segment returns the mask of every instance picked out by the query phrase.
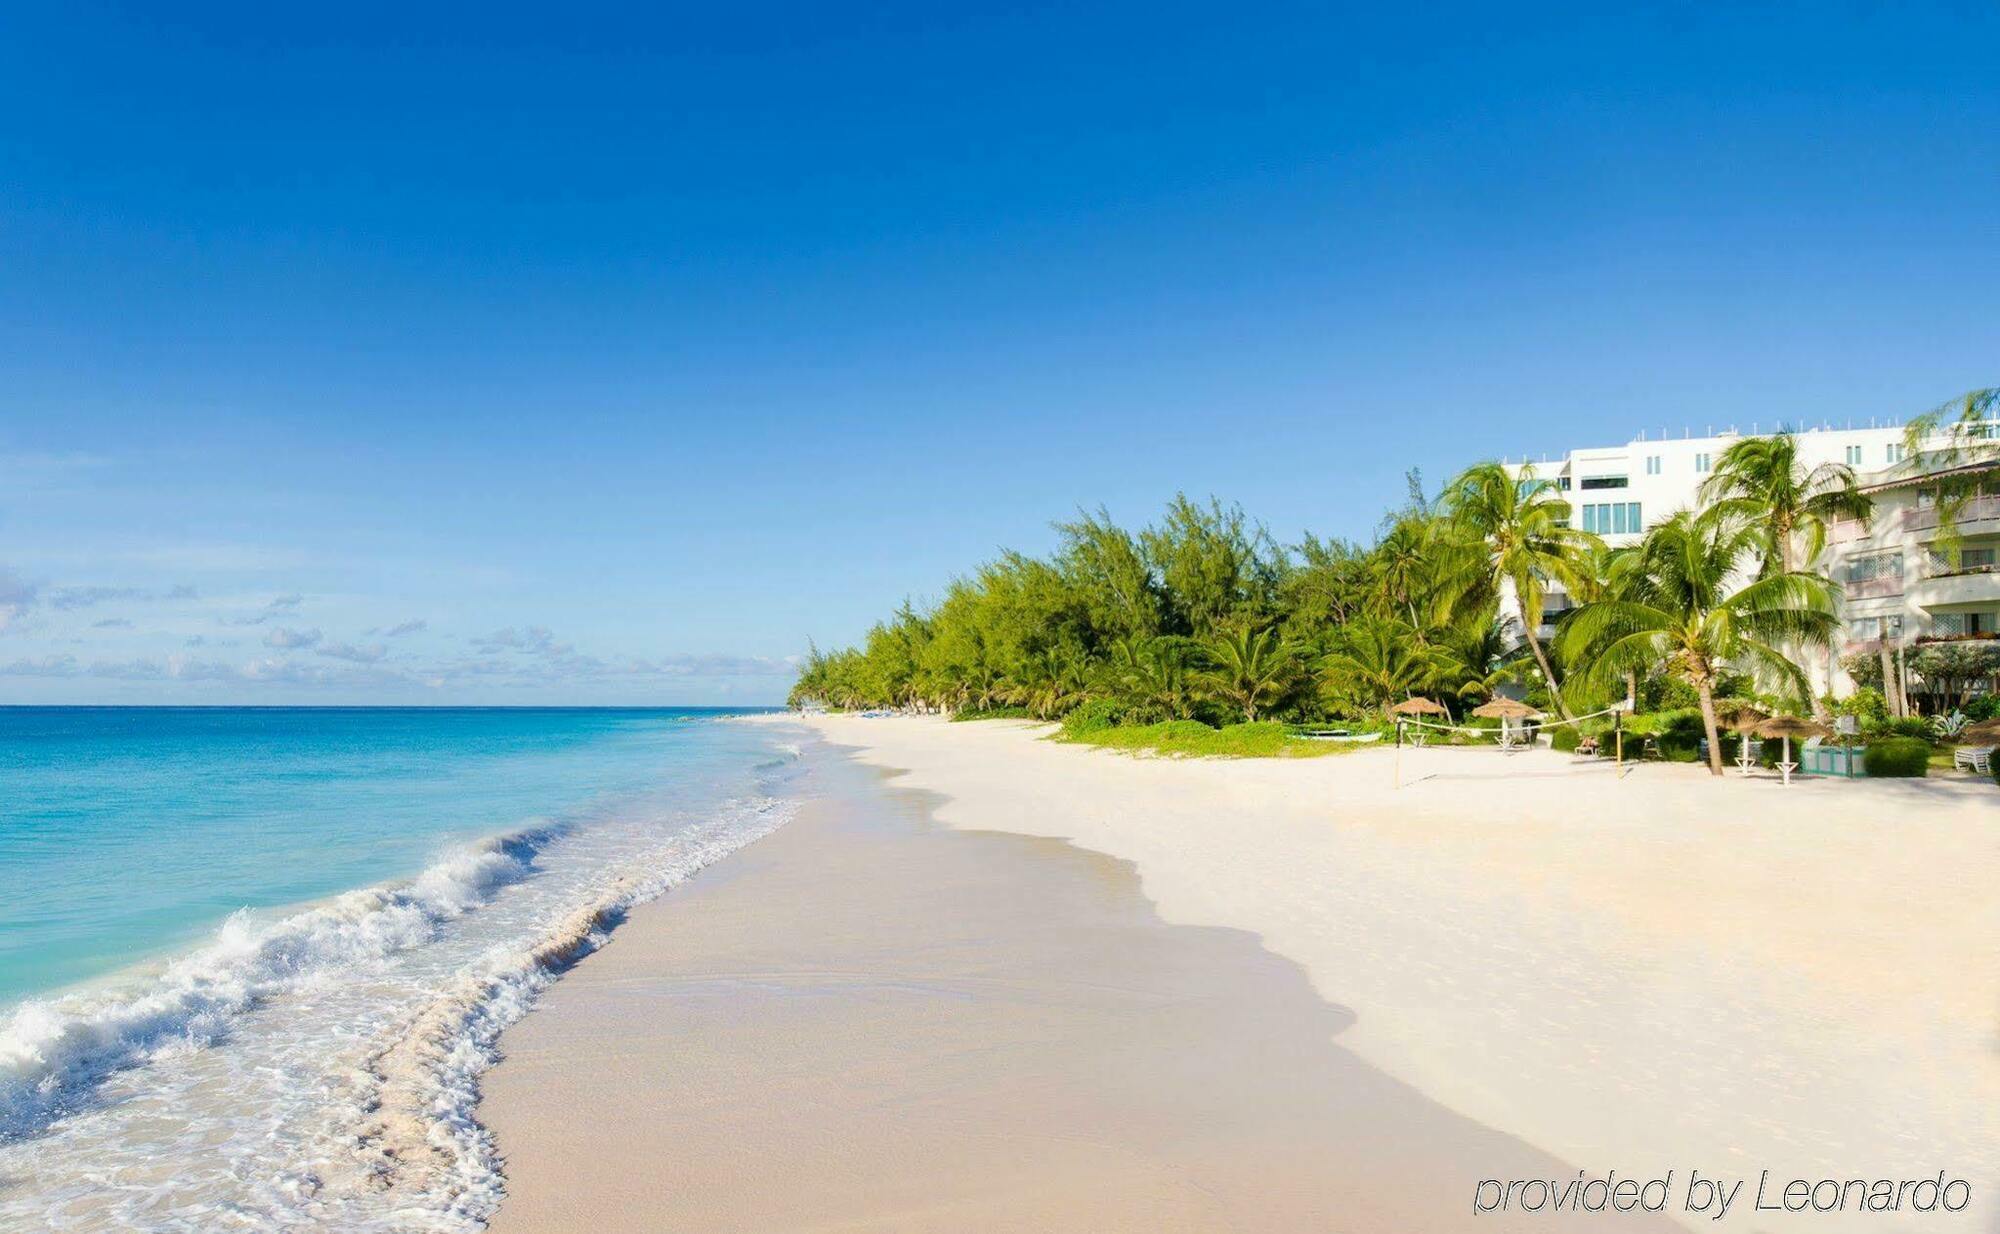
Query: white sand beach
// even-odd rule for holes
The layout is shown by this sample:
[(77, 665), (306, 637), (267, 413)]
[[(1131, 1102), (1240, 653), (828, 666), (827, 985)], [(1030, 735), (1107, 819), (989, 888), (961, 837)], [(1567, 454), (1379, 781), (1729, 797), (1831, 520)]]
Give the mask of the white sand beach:
[[(821, 768), (801, 819), (635, 915), (505, 1039), (479, 1112), (504, 1158), (508, 1196), (493, 1227), (500, 1234), (635, 1230), (1190, 1231), (1651, 1229), (1991, 1231), (1999, 1173), (2000, 795), (1985, 781), (1714, 781), (1699, 767), (1647, 764), (1628, 771), (1546, 752), (1404, 751), (1377, 749), (1308, 760), (1167, 760), (1052, 742), (1045, 725), (910, 718), (769, 718), (749, 722), (794, 725)], [(1483, 1180), (1576, 1179), (1579, 1173), (1673, 1183), (1664, 1214), (1475, 1213)], [(1797, 1213), (1771, 1209), (1789, 1181), (1937, 1179), (1965, 1182), (1964, 1211)], [(1728, 1212), (1685, 1210), (1694, 1176), (1740, 1187)]]
[[(1673, 1171), (1750, 1180), (1731, 1228), (1813, 1228), (1829, 1216), (1746, 1212), (1757, 1180), (1958, 1177), (1972, 1181), (1974, 1202), (1963, 1214), (1865, 1215), (1866, 1228), (1994, 1229), (2000, 1204), (2000, 790), (1980, 781), (1712, 780), (1701, 768), (1647, 764), (1620, 778), (1610, 766), (1546, 752), (1507, 756), (1483, 750), (1404, 751), (1401, 789), (1391, 786), (1395, 751), (1376, 748), (1324, 760), (1152, 760), (1044, 740), (1045, 725), (833, 716), (806, 721), (906, 784), (942, 795), (937, 815), (950, 826), (1057, 837), (1134, 862), (1145, 893), (1168, 921), (1252, 930), (1272, 952), (1300, 963), (1322, 998), (1353, 1013), (1338, 1043), (1453, 1109), (1586, 1169), (1642, 1177)], [(1468, 1189), (1480, 1162), (1447, 1185)]]

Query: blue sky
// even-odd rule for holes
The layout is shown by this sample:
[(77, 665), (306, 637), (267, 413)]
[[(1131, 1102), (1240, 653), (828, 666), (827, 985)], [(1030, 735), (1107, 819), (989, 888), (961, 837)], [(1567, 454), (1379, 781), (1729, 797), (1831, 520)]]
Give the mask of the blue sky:
[(1474, 459), (1625, 439), (1642, 429), (1909, 415), (1995, 377), (2000, 348), (2000, 82), (1989, 69), (2000, 21), (1991, 6), (1656, 6), (1643, 11), (1164, 6), (741, 5), (631, 11), (594, 6), (206, 6), (201, 17), (90, 4), (13, 7), (0, 26), (0, 700), (163, 702), (775, 702), (807, 637), (841, 643), (906, 595), (921, 599), (1001, 546), (1044, 547), (1050, 521), (1086, 504), (1141, 522), (1178, 489), (1241, 501), (1280, 535), (1366, 535), (1414, 465), (1435, 479)]

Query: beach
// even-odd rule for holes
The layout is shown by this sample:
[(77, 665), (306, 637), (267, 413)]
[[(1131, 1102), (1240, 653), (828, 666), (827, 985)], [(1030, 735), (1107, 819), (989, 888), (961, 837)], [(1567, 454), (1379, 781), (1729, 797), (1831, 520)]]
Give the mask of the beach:
[[(1698, 768), (1647, 764), (1628, 773), (1550, 753), (1376, 749), (1320, 760), (1150, 760), (1048, 741), (1046, 725), (823, 717), (804, 721), (833, 747), (829, 778), (850, 762), (887, 774), (889, 790), (850, 780), (791, 825), (634, 916), (505, 1037), (479, 1114), (496, 1137), (509, 1188), (494, 1229), (1374, 1229), (1543, 1228), (1547, 1215), (1473, 1213), (1480, 1182), (1528, 1177), (1673, 1177), (1678, 1209), (1691, 1176), (1748, 1183), (1724, 1228), (1811, 1229), (1829, 1215), (1750, 1210), (1759, 1180), (1964, 1178), (1974, 1200), (1963, 1212), (1869, 1214), (1866, 1228), (1990, 1229), (2000, 1124), (1991, 784), (1712, 781)], [(1638, 1215), (1566, 1215), (1568, 1228), (1646, 1229)], [(1682, 1225), (1714, 1227), (1714, 1212), (1676, 1212)]]

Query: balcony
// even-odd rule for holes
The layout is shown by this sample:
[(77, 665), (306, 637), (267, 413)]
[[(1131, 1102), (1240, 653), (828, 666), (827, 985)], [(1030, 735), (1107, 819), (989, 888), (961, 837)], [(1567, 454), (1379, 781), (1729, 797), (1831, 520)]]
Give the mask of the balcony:
[(1899, 574), (1878, 576), (1870, 579), (1843, 582), (1844, 593), (1848, 599), (1855, 600), (1903, 596), (1905, 589), (1904, 579)]
[(1829, 524), (1827, 535), (1828, 545), (1835, 546), (1849, 544), (1870, 538), (1871, 532), (1870, 522), (1863, 520), (1845, 520)]
[(1990, 567), (1979, 567), (1953, 573), (1930, 576), (1914, 581), (1907, 590), (1908, 603), (1931, 611), (1941, 606), (2000, 603), (2000, 571)]
[[(1962, 528), (1975, 522), (2000, 519), (2000, 496), (1982, 496), (1968, 500), (1959, 512), (1955, 521)], [(1908, 508), (1903, 513), (1903, 529), (1910, 531), (1922, 531), (1936, 529), (1940, 523), (1939, 511), (1936, 505)]]

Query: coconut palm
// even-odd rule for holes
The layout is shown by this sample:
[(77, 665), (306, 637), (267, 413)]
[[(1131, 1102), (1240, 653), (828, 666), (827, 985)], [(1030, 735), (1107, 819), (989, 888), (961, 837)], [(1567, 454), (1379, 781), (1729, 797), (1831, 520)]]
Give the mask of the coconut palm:
[(1698, 697), (1708, 740), (1710, 772), (1723, 775), (1714, 693), (1717, 678), (1726, 670), (1748, 672), (1796, 702), (1811, 694), (1805, 674), (1780, 649), (1786, 646), (1817, 648), (1828, 646), (1838, 625), (1831, 583), (1822, 576), (1804, 571), (1764, 573), (1739, 586), (1735, 585), (1769, 541), (1763, 527), (1725, 514), (1682, 513), (1653, 528), (1640, 544), (1613, 556), (1614, 587), (1571, 613), (1558, 637), (1559, 649), (1570, 664), (1580, 665), (1584, 684), (1602, 689), (1622, 674), (1661, 667), (1688, 682)]
[(1734, 517), (1756, 526), (1763, 541), (1760, 572), (1785, 573), (1813, 566), (1824, 548), (1830, 520), (1869, 518), (1874, 502), (1857, 488), (1854, 470), (1845, 464), (1825, 463), (1809, 469), (1800, 461), (1796, 437), (1787, 431), (1774, 436), (1745, 438), (1731, 445), (1717, 461), (1716, 469), (1700, 490), (1701, 499), (1722, 517)]
[(1464, 700), (1491, 696), (1499, 685), (1517, 682), (1522, 661), (1509, 655), (1518, 648), (1512, 619), (1493, 619), (1459, 626), (1447, 631), (1439, 643), (1435, 685)]
[(1448, 486), (1441, 500), (1456, 533), (1456, 549), (1442, 561), (1454, 593), (1463, 594), (1482, 588), (1511, 587), (1521, 631), (1558, 711), (1566, 721), (1574, 718), (1562, 698), (1552, 666), (1538, 636), (1548, 584), (1557, 581), (1577, 595), (1587, 586), (1586, 563), (1599, 544), (1596, 536), (1569, 527), (1571, 507), (1548, 480), (1537, 478), (1531, 467), (1514, 476), (1498, 463), (1483, 463), (1468, 469)]
[(1992, 480), (1992, 466), (2000, 461), (2000, 438), (1993, 433), (1993, 421), (2000, 412), (2000, 387), (1970, 391), (1912, 419), (1906, 427), (1904, 445), (1906, 472), (1924, 474), (1934, 502), (1939, 542), (1949, 547), (1958, 540), (1958, 521), (1967, 503), (1985, 493)]
[(1081, 658), (1067, 648), (1053, 647), (1028, 656), (1017, 669), (1007, 696), (1010, 701), (1026, 707), (1037, 719), (1053, 719), (1087, 699), (1088, 687)]
[(1408, 624), (1392, 618), (1370, 618), (1344, 628), (1336, 648), (1320, 660), (1322, 683), (1335, 698), (1381, 708), (1388, 719), (1390, 707), (1435, 681), (1441, 666), (1442, 653), (1419, 642)]
[(1190, 653), (1188, 640), (1173, 636), (1158, 636), (1148, 639), (1135, 638), (1115, 640), (1105, 677), (1113, 693), (1146, 706), (1158, 708), (1174, 719), (1191, 718), (1196, 698), (1196, 680), (1189, 666)]
[(1763, 541), (1760, 568), (1763, 573), (1787, 573), (1813, 565), (1824, 547), (1829, 522), (1840, 519), (1865, 519), (1872, 513), (1873, 501), (1857, 489), (1854, 470), (1845, 464), (1825, 463), (1808, 469), (1800, 459), (1796, 437), (1787, 431), (1776, 435), (1741, 439), (1726, 449), (1700, 491), (1702, 501), (1722, 515), (1755, 524)]
[(1213, 697), (1242, 709), (1246, 722), (1256, 722), (1259, 706), (1283, 695), (1293, 676), (1296, 665), (1292, 651), (1280, 641), (1274, 628), (1254, 631), (1246, 629), (1218, 634), (1203, 642), (1202, 649), (1211, 667), (1198, 678)]

